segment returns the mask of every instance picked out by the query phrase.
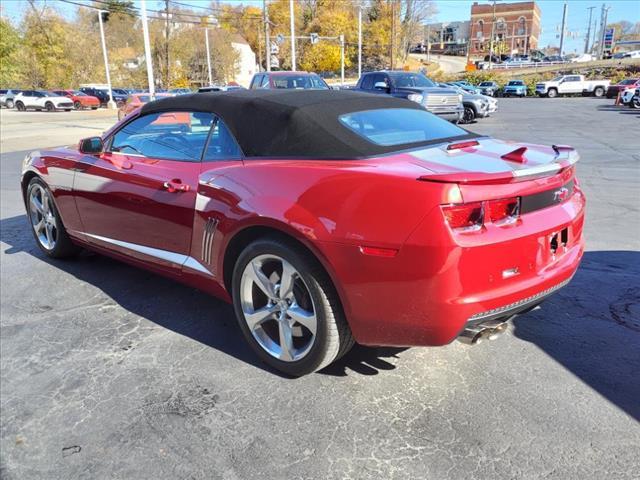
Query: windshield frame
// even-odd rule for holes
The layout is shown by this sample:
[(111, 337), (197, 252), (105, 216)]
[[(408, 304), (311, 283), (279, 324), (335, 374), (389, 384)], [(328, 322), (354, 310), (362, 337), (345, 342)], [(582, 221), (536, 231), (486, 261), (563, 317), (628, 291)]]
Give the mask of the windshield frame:
[[(394, 87), (399, 88), (431, 88), (439, 86), (435, 82), (423, 74), (422, 73), (408, 72), (389, 72), (388, 75)], [(398, 79), (403, 77), (410, 77), (413, 79), (419, 78), (424, 80), (429, 85), (398, 85)]]

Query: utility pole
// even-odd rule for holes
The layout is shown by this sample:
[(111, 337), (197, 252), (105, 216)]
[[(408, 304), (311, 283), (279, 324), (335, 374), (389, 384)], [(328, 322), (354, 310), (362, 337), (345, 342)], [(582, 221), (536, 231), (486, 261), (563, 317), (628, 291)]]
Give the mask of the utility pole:
[(489, 69), (493, 68), (492, 67), (493, 51), (494, 31), (495, 29), (496, 11), (496, 0), (493, 0), (493, 12), (491, 30), (490, 44), (489, 59)]
[(560, 45), (559, 49), (561, 58), (563, 55), (563, 49), (564, 39), (566, 27), (566, 20), (568, 8), (568, 5), (566, 1), (565, 1), (563, 9), (562, 23), (560, 35)]
[(208, 79), (209, 83), (208, 86), (212, 86), (213, 85), (212, 80), (212, 75), (211, 60), (210, 53), (209, 36), (208, 32), (209, 32), (208, 26), (206, 26), (205, 29), (205, 35), (206, 55), (207, 59), (208, 75)]
[(345, 70), (345, 59), (344, 55), (345, 45), (345, 38), (343, 34), (342, 33), (339, 37), (341, 52), (341, 86), (344, 86)]
[(155, 96), (155, 89), (153, 73), (153, 67), (151, 53), (147, 18), (146, 7), (146, 0), (140, 0), (140, 10), (142, 19), (146, 66), (147, 66), (147, 72), (149, 91), (150, 96), (153, 100)]
[(593, 9), (597, 7), (591, 6), (593, 7), (589, 7), (586, 9), (590, 11), (589, 16), (588, 27), (586, 35), (585, 42), (584, 53), (587, 54), (589, 50), (589, 45), (591, 30), (591, 26)]
[[(362, 77), (361, 76), (362, 70), (362, 5), (360, 2), (358, 5), (358, 78)], [(344, 77), (343, 82), (344, 84)]]
[(593, 51), (595, 47), (596, 43), (597, 27), (597, 19), (594, 19), (593, 24), (593, 38), (591, 44), (592, 44), (591, 49), (591, 51)]
[(395, 62), (394, 56), (395, 42), (395, 27), (396, 29), (395, 20), (395, 0), (390, 0), (392, 1), (391, 6), (391, 16), (392, 14), (391, 23), (391, 27), (390, 50), (390, 69), (393, 70)]
[(426, 36), (427, 44), (426, 48), (427, 52), (427, 62), (430, 62), (430, 48), (431, 44), (430, 37), (431, 34), (430, 29), (430, 24), (427, 24), (427, 34)]
[(602, 42), (604, 35), (605, 26), (604, 25), (604, 18), (605, 4), (602, 4), (601, 9), (600, 24), (598, 46), (597, 55), (598, 59), (601, 59), (602, 53)]
[(111, 83), (106, 44), (103, 25), (103, 21), (102, 17), (103, 13), (108, 13), (104, 10), (99, 10), (98, 13), (100, 31), (104, 62), (105, 66), (106, 77), (108, 88), (109, 97), (108, 106), (110, 108), (116, 108), (115, 102), (113, 100), (113, 96)]
[(169, 48), (169, 37), (170, 33), (169, 14), (169, 0), (165, 0), (165, 14), (166, 18), (165, 27), (165, 83), (164, 88), (169, 89), (170, 87), (170, 75)]
[(263, 19), (265, 27), (265, 32), (266, 54), (266, 68), (267, 72), (271, 72), (271, 51), (270, 30), (270, 26), (268, 14), (267, 4), (266, 0), (263, 0)]
[(295, 39), (295, 33), (294, 10), (294, 0), (289, 0), (290, 6), (290, 28), (291, 34), (290, 32), (291, 40), (291, 70), (294, 71), (296, 70), (296, 62)]

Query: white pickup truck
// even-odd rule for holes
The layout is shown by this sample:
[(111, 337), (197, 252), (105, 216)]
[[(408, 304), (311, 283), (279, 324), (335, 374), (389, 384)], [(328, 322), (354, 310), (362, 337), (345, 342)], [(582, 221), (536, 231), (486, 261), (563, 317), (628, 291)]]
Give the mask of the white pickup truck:
[(539, 96), (546, 96), (553, 98), (559, 95), (574, 94), (593, 95), (597, 97), (602, 97), (606, 92), (610, 84), (610, 80), (585, 80), (584, 75), (563, 75), (555, 78), (549, 81), (537, 83), (535, 90)]

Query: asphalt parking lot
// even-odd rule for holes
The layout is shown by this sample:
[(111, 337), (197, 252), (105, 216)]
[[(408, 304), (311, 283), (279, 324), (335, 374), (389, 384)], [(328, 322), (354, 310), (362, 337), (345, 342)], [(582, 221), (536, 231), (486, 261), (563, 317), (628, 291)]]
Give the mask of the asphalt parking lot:
[(158, 479), (459, 479), (636, 479), (640, 470), (640, 139), (640, 114), (612, 106), (613, 101), (589, 98), (543, 99), (499, 99), (499, 112), (467, 127), (472, 131), (520, 141), (574, 145), (582, 155), (578, 173), (587, 197), (586, 252), (582, 266), (571, 283), (536, 310), (516, 319), (502, 338), (471, 347), (455, 342), (443, 348), (356, 348), (342, 360), (319, 373), (292, 381), (265, 368), (245, 345), (229, 306), (197, 291), (100, 256), (86, 254), (73, 261), (48, 261), (37, 249), (27, 223), (18, 188), (20, 163), (27, 150), (73, 141), (106, 129), (116, 119), (112, 112), (1, 113), (0, 204), (1, 247), (0, 334), (0, 477), (7, 479), (96, 478)]

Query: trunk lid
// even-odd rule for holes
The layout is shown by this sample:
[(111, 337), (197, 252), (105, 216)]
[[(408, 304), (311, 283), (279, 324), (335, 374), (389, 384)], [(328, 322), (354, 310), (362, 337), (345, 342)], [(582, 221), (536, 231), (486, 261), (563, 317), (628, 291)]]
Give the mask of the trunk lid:
[(578, 161), (579, 155), (572, 147), (555, 145), (550, 147), (524, 143), (505, 141), (485, 137), (449, 143), (433, 147), (413, 151), (402, 154), (403, 160), (423, 169), (424, 173), (418, 176), (418, 180), (425, 181), (464, 184), (489, 184), (512, 183), (543, 177), (551, 177), (573, 165)]

